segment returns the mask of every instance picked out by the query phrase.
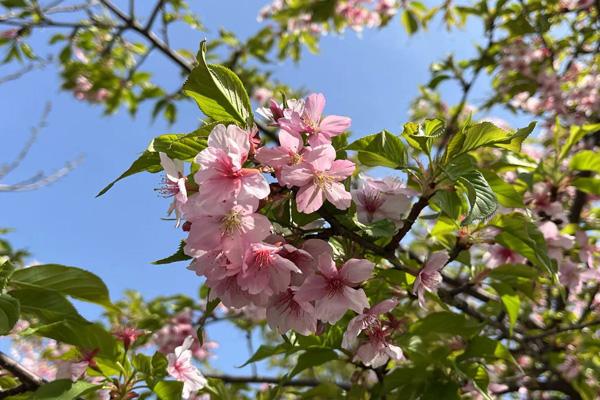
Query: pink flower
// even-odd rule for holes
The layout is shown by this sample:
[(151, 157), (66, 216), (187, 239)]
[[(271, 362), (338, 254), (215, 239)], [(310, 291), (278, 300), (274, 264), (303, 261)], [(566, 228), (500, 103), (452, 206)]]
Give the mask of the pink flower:
[(257, 103), (262, 104), (263, 104), (273, 96), (273, 92), (269, 89), (264, 87), (260, 87), (253, 91), (252, 97)]
[(279, 126), (278, 121), (285, 117), (290, 117), (295, 114), (299, 117), (303, 113), (304, 107), (304, 100), (290, 99), (286, 101), (287, 107), (282, 104), (277, 103), (274, 99), (270, 99), (269, 107), (263, 107), (256, 109), (257, 113), (267, 121), (270, 125)]
[(357, 189), (351, 190), (352, 198), (356, 204), (358, 221), (367, 224), (381, 220), (388, 219), (398, 225), (402, 223), (403, 215), (410, 207), (410, 196), (414, 195), (414, 191), (404, 188), (397, 178), (388, 177), (383, 179), (377, 179), (369, 177), (361, 177), (358, 181)]
[(342, 346), (345, 349), (350, 350), (356, 346), (358, 337), (360, 333), (373, 327), (379, 323), (379, 315), (387, 313), (394, 309), (398, 305), (398, 300), (394, 299), (388, 299), (381, 302), (352, 319), (349, 323), (343, 337)]
[(308, 335), (315, 332), (317, 321), (314, 307), (310, 302), (297, 300), (295, 288), (288, 288), (287, 290), (271, 297), (267, 306), (267, 321), (270, 327), (278, 333), (282, 334), (291, 329), (300, 334), (304, 335)]
[[(166, 354), (173, 352), (175, 348), (183, 342), (187, 336), (191, 336), (195, 339), (197, 339), (197, 330), (195, 326), (196, 320), (193, 311), (189, 309), (185, 309), (173, 317), (160, 329), (152, 336), (152, 342), (158, 349), (161, 353)], [(205, 337), (201, 346), (198, 340), (194, 340), (190, 348), (193, 357), (201, 361), (208, 359), (212, 355), (211, 351), (219, 346), (216, 342), (207, 340)]]
[(200, 185), (199, 198), (204, 207), (211, 207), (219, 203), (235, 198), (241, 203), (246, 199), (261, 199), (267, 197), (270, 191), (268, 183), (258, 169), (243, 168), (243, 164), (247, 160), (250, 147), (249, 134), (233, 124), (226, 127), (220, 124), (211, 131), (208, 140), (208, 147), (199, 153), (194, 160), (202, 167), (194, 176), (195, 182)]
[(130, 348), (131, 344), (132, 344), (141, 336), (145, 334), (145, 331), (141, 330), (131, 327), (123, 327), (114, 332), (114, 336), (118, 339), (123, 342), (124, 347), (126, 350)]
[(308, 141), (311, 146), (317, 146), (331, 143), (331, 138), (342, 133), (350, 127), (351, 123), (351, 118), (333, 115), (322, 118), (322, 114), (325, 106), (326, 101), (324, 95), (320, 94), (312, 94), (307, 97), (302, 114), (293, 113), (280, 120), (279, 123), (282, 128), (292, 133), (299, 135), (303, 133), (308, 134)]
[[(186, 254), (194, 257), (202, 255), (207, 251), (222, 249), (232, 263), (241, 263), (246, 247), (251, 243), (260, 242), (270, 234), (271, 225), (267, 217), (256, 213), (254, 208), (249, 206), (233, 205), (229, 203), (220, 203), (213, 207), (214, 212), (207, 214), (202, 214), (188, 217), (192, 223), (184, 250)], [(189, 201), (186, 206), (193, 202)]]
[(369, 305), (365, 292), (360, 288), (355, 288), (370, 277), (374, 266), (370, 261), (359, 259), (350, 259), (338, 270), (328, 253), (318, 258), (318, 267), (320, 274), (314, 274), (305, 281), (296, 294), (296, 300), (303, 302), (315, 300), (317, 319), (334, 324), (350, 309), (360, 314)]
[(167, 370), (168, 374), (177, 380), (184, 383), (182, 395), (184, 399), (188, 399), (193, 394), (206, 386), (207, 381), (198, 369), (192, 364), (191, 360), (192, 354), (190, 350), (194, 340), (192, 336), (188, 336), (181, 346), (175, 348), (174, 353), (168, 354), (167, 357), (168, 363)]
[(551, 221), (544, 221), (539, 227), (539, 229), (543, 235), (548, 247), (548, 256), (555, 259), (560, 262), (562, 259), (564, 250), (572, 249), (574, 242), (572, 238), (566, 235), (561, 234), (556, 224)]
[(505, 264), (522, 264), (527, 260), (522, 256), (512, 250), (497, 244), (489, 246), (487, 252), (482, 256), (482, 260), (487, 268), (492, 269)]
[(303, 146), (302, 139), (283, 130), (279, 130), (279, 138), (280, 146), (272, 148), (263, 147), (259, 149), (255, 157), (257, 161), (263, 164), (275, 168), (278, 172), (282, 167), (296, 165), (303, 161)]
[(449, 254), (445, 251), (438, 251), (430, 255), (423, 268), (419, 272), (414, 282), (412, 294), (418, 295), (419, 305), (424, 308), (425, 304), (425, 296), (424, 298), (425, 291), (431, 292), (435, 292), (442, 281), (441, 271), (449, 260)]
[(397, 361), (404, 359), (403, 353), (400, 347), (390, 344), (387, 337), (391, 335), (391, 330), (382, 326), (382, 324), (378, 322), (367, 331), (368, 340), (357, 349), (355, 360), (359, 360), (364, 364), (373, 368), (379, 367), (385, 364), (390, 358)]
[(179, 160), (172, 160), (164, 153), (160, 152), (159, 154), (162, 166), (165, 172), (164, 185), (158, 190), (164, 197), (174, 197), (174, 199), (168, 210), (168, 215), (175, 211), (177, 220), (176, 226), (179, 227), (181, 219), (183, 205), (187, 202), (186, 177), (183, 171), (183, 162)]
[(300, 187), (296, 197), (298, 211), (309, 214), (318, 210), (326, 199), (339, 209), (347, 209), (351, 203), (351, 196), (341, 182), (353, 173), (355, 166), (350, 160), (335, 160), (336, 153), (334, 148), (330, 145), (323, 145), (314, 148), (304, 155), (304, 162), (296, 166), (284, 167), (281, 174), (283, 183)]
[(291, 261), (283, 257), (279, 254), (282, 249), (280, 246), (276, 246), (263, 243), (253, 243), (247, 248), (242, 269), (242, 273), (238, 275), (238, 282), (241, 288), (248, 291), (252, 295), (263, 293), (270, 295), (284, 291), (289, 286), (291, 277), (291, 272), (301, 273), (301, 270)]
[(575, 235), (577, 243), (579, 244), (580, 249), (579, 253), (580, 261), (586, 263), (589, 268), (595, 268), (594, 255), (596, 253), (599, 251), (598, 247), (595, 245), (590, 243), (588, 236), (585, 231), (577, 231)]
[(83, 377), (87, 369), (90, 364), (88, 361), (77, 361), (79, 362), (72, 361), (60, 360), (57, 365), (56, 379), (68, 379), (72, 381), (76, 381)]

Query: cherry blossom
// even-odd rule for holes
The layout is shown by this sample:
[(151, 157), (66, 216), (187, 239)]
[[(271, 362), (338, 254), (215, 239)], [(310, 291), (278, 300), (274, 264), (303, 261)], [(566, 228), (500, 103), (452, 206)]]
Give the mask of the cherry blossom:
[(388, 339), (391, 330), (385, 328), (380, 324), (378, 324), (367, 333), (368, 340), (357, 349), (355, 359), (360, 361), (367, 366), (375, 368), (379, 367), (385, 364), (390, 358), (397, 361), (402, 360), (404, 357), (403, 353), (400, 347), (391, 344)]
[(326, 199), (339, 209), (347, 209), (351, 203), (351, 196), (341, 182), (352, 174), (355, 168), (355, 164), (347, 160), (335, 160), (336, 153), (334, 148), (330, 145), (321, 145), (306, 153), (303, 162), (295, 166), (284, 167), (281, 174), (283, 183), (292, 185), (300, 188), (296, 196), (296, 200), (299, 212), (310, 213), (318, 210)]
[(261, 107), (256, 110), (259, 115), (269, 123), (269, 125), (275, 126), (279, 126), (278, 121), (286, 116), (290, 117), (295, 114), (299, 116), (303, 113), (304, 107), (304, 100), (300, 99), (301, 100), (291, 99), (287, 100), (285, 104), (279, 103), (273, 99), (270, 99), (268, 107)]
[[(229, 203), (220, 203), (213, 207), (214, 212), (209, 214), (202, 214), (194, 215), (189, 218), (192, 223), (184, 249), (185, 253), (193, 257), (203, 255), (206, 250), (222, 249), (231, 262), (241, 262), (247, 245), (251, 243), (260, 242), (270, 234), (271, 225), (267, 217), (255, 212), (255, 208), (249, 206), (233, 205)], [(191, 214), (186, 211), (186, 215)]]
[(430, 292), (436, 292), (437, 288), (442, 283), (442, 277), (440, 272), (449, 260), (449, 256), (447, 252), (443, 251), (438, 251), (430, 255), (423, 268), (419, 272), (413, 284), (413, 294), (418, 296), (419, 305), (424, 308), (425, 306), (425, 291)]
[(351, 124), (351, 118), (333, 115), (322, 118), (326, 100), (323, 94), (319, 93), (309, 95), (306, 99), (303, 112), (302, 114), (292, 113), (278, 121), (280, 126), (285, 130), (294, 134), (299, 135), (304, 133), (308, 134), (308, 141), (311, 146), (317, 146), (331, 143), (331, 139), (347, 130)]
[(316, 315), (318, 319), (332, 324), (338, 321), (349, 308), (360, 314), (368, 306), (368, 300), (362, 288), (355, 288), (370, 277), (374, 266), (370, 261), (359, 259), (349, 259), (339, 270), (328, 254), (319, 256), (318, 265), (319, 273), (307, 278), (296, 294), (296, 300), (302, 302), (315, 300)]
[(317, 320), (314, 307), (310, 302), (298, 300), (296, 293), (297, 289), (290, 287), (285, 291), (271, 297), (267, 306), (267, 311), (266, 315), (269, 326), (278, 333), (284, 333), (291, 330), (303, 335), (308, 335), (316, 331)]
[(177, 380), (184, 383), (182, 395), (184, 399), (188, 399), (194, 393), (206, 386), (207, 381), (198, 369), (193, 365), (191, 360), (192, 356), (190, 349), (193, 343), (194, 339), (192, 336), (188, 336), (181, 345), (175, 348), (174, 352), (167, 355), (168, 364), (167, 369), (168, 374)]
[(486, 252), (482, 257), (482, 262), (484, 262), (487, 268), (492, 269), (505, 264), (520, 264), (526, 261), (525, 257), (522, 256), (516, 252), (503, 246), (496, 244), (489, 246)]
[(268, 183), (259, 170), (250, 168), (244, 168), (243, 164), (247, 160), (250, 149), (249, 134), (234, 125), (225, 126), (220, 124), (213, 129), (208, 138), (208, 147), (200, 152), (195, 158), (195, 162), (202, 168), (194, 174), (194, 180), (200, 187), (198, 201), (202, 203), (204, 208), (208, 208), (233, 198), (240, 202), (247, 198), (261, 199), (267, 197), (270, 191)]
[(381, 302), (352, 319), (348, 324), (346, 331), (343, 336), (342, 347), (349, 350), (355, 347), (357, 343), (357, 339), (360, 333), (373, 327), (379, 322), (378, 316), (389, 312), (395, 308), (398, 304), (398, 299), (388, 299)]
[(566, 235), (561, 234), (554, 222), (550, 221), (546, 221), (539, 225), (539, 229), (543, 235), (548, 247), (548, 255), (553, 258), (559, 261), (562, 260), (564, 251), (572, 248), (574, 244), (574, 239)]
[(267, 295), (282, 292), (289, 286), (291, 277), (291, 272), (301, 273), (301, 270), (291, 261), (283, 257), (279, 254), (283, 248), (276, 246), (263, 243), (253, 243), (247, 248), (241, 274), (238, 275), (238, 282), (241, 288), (248, 291), (252, 295), (263, 293)]
[(184, 173), (183, 162), (179, 160), (174, 160), (170, 158), (164, 153), (160, 152), (159, 155), (161, 161), (161, 165), (165, 172), (164, 185), (158, 190), (164, 197), (174, 197), (173, 201), (168, 210), (168, 214), (171, 214), (174, 210), (177, 218), (176, 226), (179, 227), (183, 211), (183, 205), (188, 201), (186, 183), (187, 178)]
[(265, 165), (267, 165), (275, 169), (278, 175), (278, 180), (282, 181), (280, 172), (283, 167), (297, 165), (303, 161), (304, 146), (300, 137), (291, 134), (284, 130), (279, 130), (279, 138), (280, 146), (272, 148), (263, 147), (259, 149), (255, 157), (257, 161)]
[(409, 189), (404, 188), (397, 178), (389, 177), (378, 179), (365, 176), (361, 176), (357, 181), (357, 188), (350, 191), (356, 205), (358, 221), (367, 224), (381, 220), (388, 219), (397, 225), (401, 225), (403, 219), (403, 215), (410, 207), (410, 197), (416, 193)]

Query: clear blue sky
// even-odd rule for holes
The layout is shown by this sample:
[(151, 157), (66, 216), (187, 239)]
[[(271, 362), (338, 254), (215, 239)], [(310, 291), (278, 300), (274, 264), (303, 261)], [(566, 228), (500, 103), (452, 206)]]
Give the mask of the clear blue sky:
[[(194, 128), (201, 115), (193, 104), (182, 105), (176, 125), (171, 128), (161, 121), (151, 122), (147, 106), (132, 120), (124, 110), (113, 116), (103, 117), (100, 108), (75, 100), (71, 94), (60, 91), (56, 68), (50, 67), (0, 87), (0, 117), (2, 124), (0, 162), (11, 160), (26, 139), (29, 127), (36, 123), (47, 101), (51, 101), (53, 108), (46, 128), (19, 171), (4, 184), (41, 170), (50, 170), (83, 153), (86, 159), (74, 172), (56, 184), (33, 192), (0, 194), (0, 226), (16, 229), (10, 236), (13, 245), (31, 250), (34, 259), (44, 263), (58, 263), (86, 268), (104, 279), (116, 300), (126, 288), (136, 289), (147, 297), (177, 293), (196, 294), (201, 281), (181, 263), (164, 266), (152, 266), (149, 262), (173, 253), (183, 235), (170, 223), (161, 220), (168, 206), (168, 200), (158, 197), (153, 190), (159, 183), (160, 175), (142, 174), (124, 180), (100, 199), (94, 195), (110, 181), (126, 169), (154, 136), (169, 132), (184, 132)], [(332, 35), (322, 38), (321, 55), (306, 54), (299, 64), (287, 62), (274, 66), (274, 76), (293, 86), (302, 86), (326, 94), (328, 104), (325, 112), (351, 116), (352, 128), (355, 135), (374, 133), (383, 128), (398, 132), (406, 121), (410, 101), (418, 92), (418, 85), (427, 82), (429, 64), (452, 51), (462, 55), (472, 54), (474, 45), (480, 38), (479, 26), (473, 26), (464, 31), (450, 34), (436, 21), (428, 30), (408, 39), (396, 18), (387, 29), (366, 31), (360, 38), (350, 30), (343, 37)], [(244, 37), (259, 29), (255, 14), (266, 0), (213, 0), (192, 3), (210, 31), (206, 33), (180, 33), (172, 38), (173, 47), (197, 49), (199, 40), (215, 38), (221, 25)], [(230, 372), (247, 357), (242, 334), (226, 326), (212, 328), (211, 334), (221, 342), (216, 366)], [(180, 78), (176, 70), (163, 58), (156, 56), (149, 63), (162, 81), (177, 85)], [(489, 91), (484, 82), (474, 99), (481, 100)], [(449, 88), (446, 99), (455, 103), (458, 94)], [(87, 305), (84, 310), (91, 316), (95, 311)]]

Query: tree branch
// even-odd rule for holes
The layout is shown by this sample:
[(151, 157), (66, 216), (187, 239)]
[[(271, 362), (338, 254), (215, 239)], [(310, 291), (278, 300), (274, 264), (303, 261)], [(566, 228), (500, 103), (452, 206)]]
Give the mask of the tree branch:
[(27, 387), (27, 389), (34, 389), (40, 386), (46, 382), (43, 379), (27, 369), (19, 363), (11, 358), (1, 351), (0, 352), (0, 367), (10, 372), (11, 374), (19, 379), (21, 383)]
[[(284, 386), (305, 387), (316, 387), (326, 382), (313, 379), (305, 379), (287, 380), (284, 378), (269, 377), (261, 376), (240, 376), (212, 374), (205, 374), (206, 377), (221, 380), (227, 383), (266, 383)], [(350, 383), (340, 382), (341, 383), (334, 382), (337, 386), (345, 390), (349, 390), (351, 387)]]

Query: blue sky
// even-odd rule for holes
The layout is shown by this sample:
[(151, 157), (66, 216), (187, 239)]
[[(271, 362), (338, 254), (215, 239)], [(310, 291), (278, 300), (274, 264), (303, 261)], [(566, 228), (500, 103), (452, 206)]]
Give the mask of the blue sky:
[[(110, 288), (112, 297), (117, 299), (126, 288), (136, 289), (148, 297), (178, 293), (196, 295), (200, 281), (182, 264), (152, 266), (150, 261), (172, 254), (183, 235), (169, 222), (162, 221), (169, 203), (152, 190), (159, 185), (160, 175), (138, 174), (118, 184), (102, 198), (95, 198), (95, 193), (126, 169), (154, 136), (169, 132), (184, 132), (193, 129), (202, 116), (193, 104), (182, 104), (176, 125), (169, 127), (160, 120), (152, 123), (146, 106), (134, 120), (124, 111), (106, 118), (99, 107), (76, 101), (71, 94), (60, 91), (56, 68), (50, 67), (0, 87), (0, 118), (3, 122), (2, 143), (0, 157), (1, 162), (11, 160), (26, 139), (29, 128), (37, 122), (47, 101), (53, 102), (47, 126), (19, 171), (7, 179), (6, 183), (31, 175), (41, 169), (50, 170), (81, 154), (85, 156), (83, 163), (67, 177), (55, 184), (37, 191), (0, 194), (0, 226), (16, 229), (9, 237), (15, 246), (28, 249), (37, 261), (83, 267), (101, 276)], [(387, 29), (379, 31), (365, 31), (361, 38), (349, 30), (343, 37), (332, 35), (322, 38), (321, 55), (306, 54), (298, 64), (287, 62), (273, 66), (275, 77), (293, 86), (301, 86), (324, 93), (327, 98), (326, 113), (350, 116), (353, 120), (352, 129), (355, 135), (374, 133), (384, 128), (398, 132), (406, 121), (409, 103), (418, 92), (418, 85), (427, 82), (429, 64), (451, 52), (464, 56), (472, 54), (475, 43), (481, 40), (479, 26), (470, 26), (465, 30), (449, 34), (441, 24), (434, 22), (428, 30), (408, 39), (396, 18)], [(215, 38), (221, 25), (244, 37), (259, 29), (255, 16), (265, 0), (214, 0), (198, 2), (194, 7), (210, 31), (206, 33), (180, 32), (171, 39), (173, 47), (196, 49), (200, 40)], [(215, 326), (210, 333), (221, 342), (216, 366), (230, 372), (247, 357), (242, 334), (226, 326)], [(178, 72), (163, 58), (156, 56), (147, 63), (163, 82), (178, 86), (180, 79)], [(474, 99), (482, 100), (489, 91), (483, 81)], [(446, 101), (456, 101), (458, 93), (448, 88)], [(90, 316), (97, 311), (85, 305), (84, 310)]]

